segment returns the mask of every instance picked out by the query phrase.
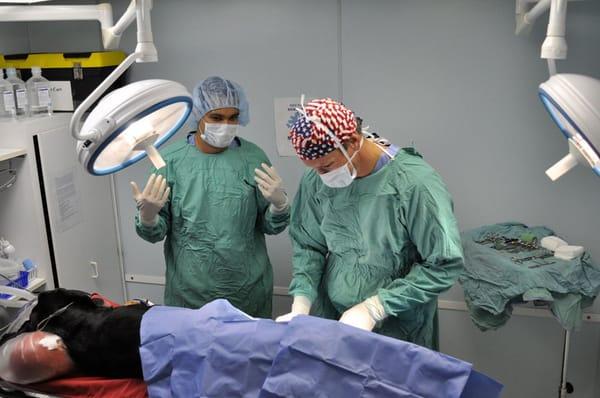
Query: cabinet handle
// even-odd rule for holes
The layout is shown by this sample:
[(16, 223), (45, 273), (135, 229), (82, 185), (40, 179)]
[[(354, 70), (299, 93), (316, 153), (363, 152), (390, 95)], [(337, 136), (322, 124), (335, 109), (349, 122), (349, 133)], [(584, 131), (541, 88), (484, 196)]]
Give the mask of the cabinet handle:
[(90, 261), (91, 271), (91, 277), (92, 279), (96, 279), (99, 277), (98, 268), (98, 263), (94, 261)]

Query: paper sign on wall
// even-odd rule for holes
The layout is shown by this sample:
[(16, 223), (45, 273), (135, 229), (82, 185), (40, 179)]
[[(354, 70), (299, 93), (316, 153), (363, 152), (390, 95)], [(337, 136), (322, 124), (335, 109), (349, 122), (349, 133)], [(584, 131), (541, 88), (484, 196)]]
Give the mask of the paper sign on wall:
[(58, 111), (73, 111), (74, 109), (73, 98), (70, 81), (50, 81), (49, 83), (50, 97), (52, 102), (53, 110)]
[[(274, 108), (275, 128), (277, 149), (280, 156), (284, 157), (297, 156), (290, 141), (288, 138), (289, 131), (296, 120), (297, 116), (296, 108), (301, 108), (300, 96), (295, 97), (283, 97), (274, 99)], [(311, 98), (305, 98), (305, 103), (309, 102)]]
[(79, 224), (83, 221), (80, 196), (76, 180), (75, 170), (71, 169), (53, 177), (56, 208), (55, 215), (55, 222), (58, 231), (62, 233), (70, 229)]

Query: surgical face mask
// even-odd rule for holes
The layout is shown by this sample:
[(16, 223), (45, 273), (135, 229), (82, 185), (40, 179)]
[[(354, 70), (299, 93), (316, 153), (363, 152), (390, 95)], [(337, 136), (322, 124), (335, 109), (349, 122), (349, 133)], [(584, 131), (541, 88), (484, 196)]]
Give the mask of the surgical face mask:
[(205, 127), (204, 132), (201, 136), (204, 142), (208, 143), (207, 144), (217, 148), (225, 148), (229, 146), (237, 134), (238, 129), (238, 125), (236, 124), (209, 123), (205, 123)]
[[(347, 159), (348, 160), (346, 164), (338, 168), (326, 173), (319, 175), (325, 185), (332, 188), (341, 188), (349, 186), (353, 182), (357, 175), (357, 171), (355, 166), (352, 163), (352, 160), (361, 149), (365, 138), (361, 138), (360, 146), (354, 153), (350, 158), (344, 149), (342, 152)], [(354, 171), (350, 172), (349, 164), (352, 164), (352, 170)]]

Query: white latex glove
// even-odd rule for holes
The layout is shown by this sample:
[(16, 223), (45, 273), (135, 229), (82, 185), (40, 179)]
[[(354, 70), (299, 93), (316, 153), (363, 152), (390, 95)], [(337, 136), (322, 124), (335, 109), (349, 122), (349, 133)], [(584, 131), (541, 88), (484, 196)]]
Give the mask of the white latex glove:
[(280, 213), (287, 210), (289, 204), (287, 196), (282, 186), (282, 180), (275, 169), (275, 168), (263, 163), (261, 166), (265, 170), (255, 169), (255, 180), (258, 185), (258, 187), (265, 199), (271, 203), (274, 211)]
[(385, 310), (378, 296), (373, 296), (363, 302), (356, 305), (344, 312), (339, 321), (348, 325), (356, 327), (364, 330), (371, 331), (376, 326), (377, 322), (381, 321), (387, 317)]
[(308, 315), (310, 311), (311, 306), (311, 302), (307, 297), (301, 296), (295, 296), (292, 305), (291, 312), (276, 318), (276, 322), (288, 322), (292, 320), (295, 316), (300, 315)]
[(142, 193), (135, 182), (131, 182), (133, 194), (139, 213), (141, 223), (146, 226), (152, 226), (156, 225), (159, 211), (160, 211), (168, 199), (170, 192), (170, 188), (167, 184), (166, 179), (161, 175), (151, 174)]

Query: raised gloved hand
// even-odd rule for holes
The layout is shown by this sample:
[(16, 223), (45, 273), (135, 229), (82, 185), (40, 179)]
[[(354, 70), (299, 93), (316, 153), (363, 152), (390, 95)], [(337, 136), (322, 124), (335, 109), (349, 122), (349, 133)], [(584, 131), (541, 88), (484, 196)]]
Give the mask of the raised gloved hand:
[(279, 213), (286, 211), (289, 205), (288, 198), (282, 186), (282, 179), (278, 174), (274, 167), (268, 165), (263, 163), (261, 166), (265, 170), (255, 169), (255, 180), (257, 183), (260, 191), (266, 200), (272, 204), (272, 210)]
[(167, 184), (166, 179), (161, 175), (151, 174), (142, 193), (135, 182), (131, 182), (133, 194), (139, 213), (141, 223), (146, 226), (156, 226), (158, 214), (168, 199), (170, 192), (170, 188)]
[(295, 316), (300, 315), (308, 315), (310, 311), (311, 306), (311, 302), (307, 297), (301, 296), (294, 296), (293, 304), (292, 305), (291, 312), (276, 318), (276, 322), (288, 322), (292, 320)]
[(348, 325), (356, 327), (368, 331), (372, 331), (376, 324), (387, 317), (385, 310), (378, 296), (375, 295), (345, 311), (339, 321)]

